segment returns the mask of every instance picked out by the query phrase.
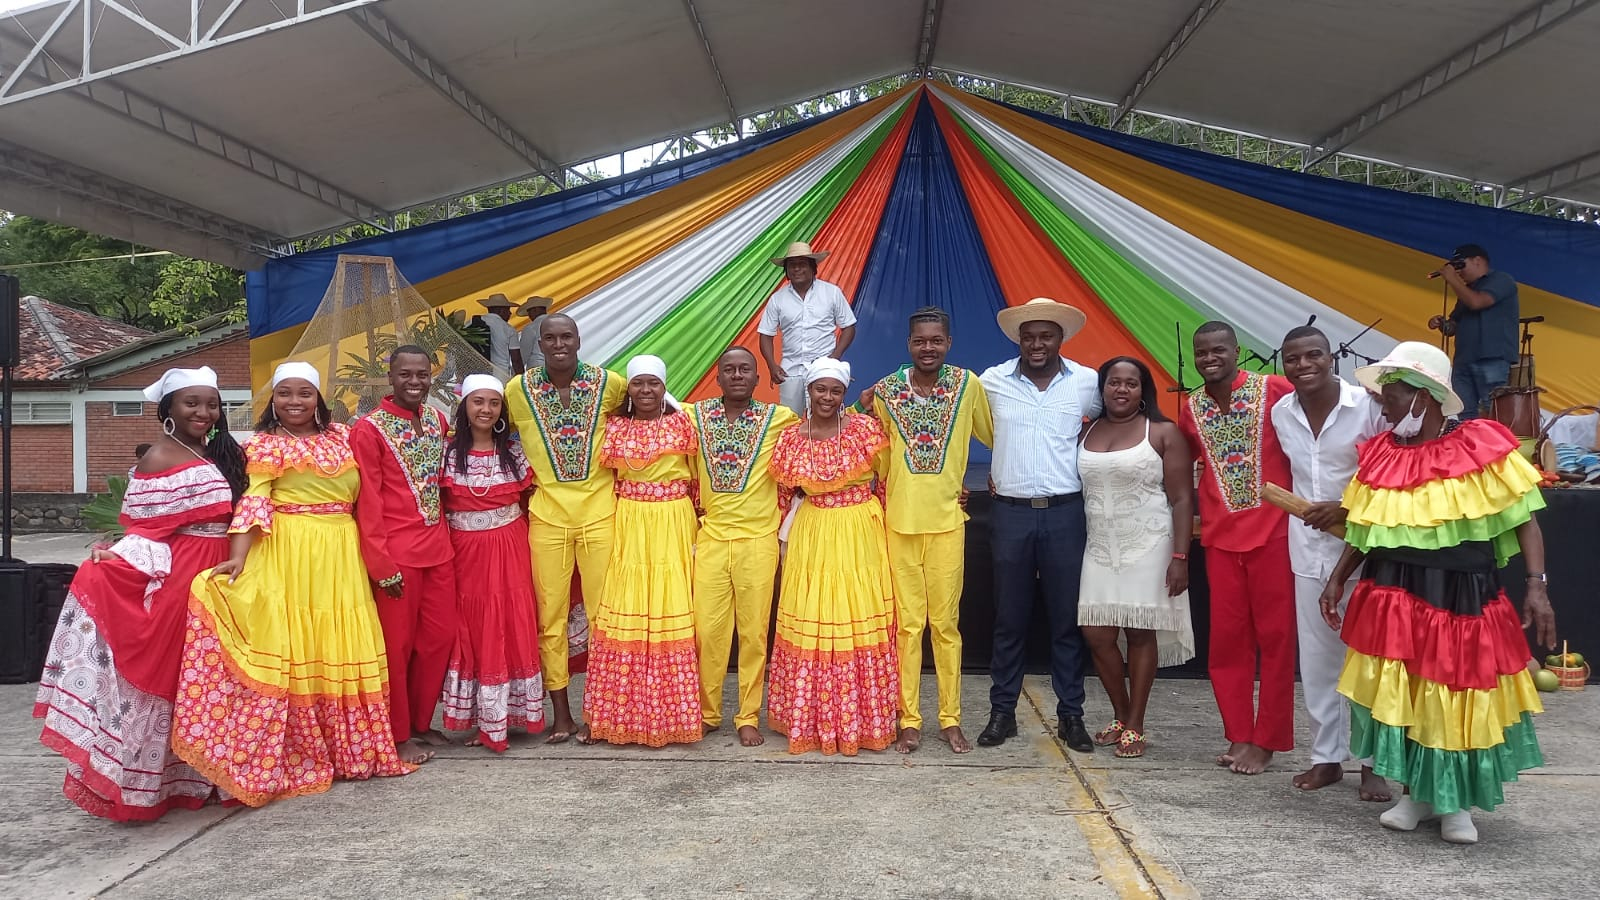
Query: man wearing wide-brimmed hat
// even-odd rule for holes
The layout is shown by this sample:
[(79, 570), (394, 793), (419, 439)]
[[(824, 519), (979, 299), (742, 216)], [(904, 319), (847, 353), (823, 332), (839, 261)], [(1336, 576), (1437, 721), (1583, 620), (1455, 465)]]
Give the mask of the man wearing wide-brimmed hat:
[(515, 371), (520, 372), (542, 366), (545, 362), (543, 350), (540, 346), (540, 326), (554, 302), (551, 298), (540, 296), (531, 296), (516, 310), (516, 314), (530, 317), (530, 321), (522, 327), (519, 333), (520, 357), (520, 367)]
[(1047, 298), (1036, 298), (998, 313), (999, 327), (1021, 348), (1019, 357), (990, 368), (980, 376), (993, 417), (994, 450), (990, 476), (993, 500), (991, 534), (995, 589), (995, 613), (990, 720), (977, 739), (981, 746), (996, 746), (1017, 733), (1016, 708), (1022, 682), (1024, 650), (1036, 589), (1044, 596), (1050, 631), (1052, 685), (1057, 698), (1058, 734), (1074, 751), (1091, 752), (1094, 746), (1083, 724), (1083, 642), (1078, 623), (1079, 582), (1088, 531), (1076, 459), (1084, 418), (1099, 415), (1102, 405), (1096, 370), (1061, 357), (1061, 345), (1083, 328), (1087, 316), (1075, 307)]
[[(769, 298), (758, 325), (759, 344), (773, 381), (779, 388), (781, 402), (799, 415), (805, 415), (805, 394), (803, 374), (812, 363), (821, 358), (841, 358), (854, 337), (856, 319), (849, 302), (836, 285), (816, 278), (818, 264), (829, 255), (827, 251), (814, 251), (807, 242), (791, 243), (782, 256), (772, 258), (771, 263), (783, 267), (788, 281)], [(773, 338), (782, 334), (782, 359), (776, 353)]]
[(518, 331), (508, 322), (514, 305), (503, 293), (496, 293), (478, 301), (489, 313), (476, 317), (489, 332), (489, 362), (503, 377), (513, 372), (512, 352), (518, 345)]

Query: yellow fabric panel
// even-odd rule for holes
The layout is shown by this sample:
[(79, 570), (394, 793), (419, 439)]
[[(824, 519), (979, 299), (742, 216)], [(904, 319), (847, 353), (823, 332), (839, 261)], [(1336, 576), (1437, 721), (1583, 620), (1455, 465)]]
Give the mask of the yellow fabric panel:
[[(618, 499), (612, 553), (604, 590), (591, 618), (597, 640), (635, 652), (662, 645), (680, 644), (687, 650), (689, 663), (693, 664), (694, 619), (692, 581), (696, 520), (692, 503), (687, 497), (659, 502)], [(688, 477), (684, 457), (673, 455), (650, 465), (670, 469), (676, 460)], [(644, 673), (639, 673), (635, 686), (644, 688)]]
[(1358, 524), (1391, 527), (1399, 526), (1432, 527), (1449, 521), (1480, 519), (1505, 510), (1539, 486), (1539, 476), (1530, 464), (1518, 454), (1513, 454), (1478, 471), (1460, 477), (1430, 481), (1411, 490), (1375, 489), (1353, 479), (1347, 487), (1342, 502), (1349, 512), (1348, 521)]
[[(1417, 251), (1220, 187), (1060, 130), (982, 98), (963, 94), (959, 99), (1050, 156), (1250, 266), (1364, 323), (1383, 318), (1382, 330), (1396, 339), (1438, 343), (1439, 333), (1426, 329), (1428, 318), (1441, 313), (1441, 287), (1424, 276), (1440, 265), (1441, 257)], [(1539, 382), (1548, 391), (1543, 405), (1554, 408), (1600, 401), (1600, 368), (1591, 363), (1600, 357), (1600, 308), (1519, 283), (1521, 316), (1545, 315), (1546, 321), (1535, 331)], [(1270, 342), (1279, 336), (1259, 335)]]
[(881, 458), (886, 480), (886, 525), (890, 530), (904, 535), (945, 533), (961, 527), (969, 518), (958, 503), (967, 467), (972, 437), (976, 436), (987, 445), (993, 445), (993, 424), (986, 394), (976, 374), (969, 371), (964, 373), (966, 383), (951, 434), (942, 469), (939, 473), (912, 473), (907, 462), (907, 443), (882, 397), (876, 399), (873, 408), (890, 440), (889, 452)]
[(1374, 719), (1388, 725), (1406, 728), (1408, 738), (1426, 747), (1450, 751), (1460, 751), (1491, 748), (1503, 742), (1505, 729), (1520, 722), (1522, 713), (1541, 713), (1543, 709), (1528, 670), (1500, 677), (1495, 689), (1453, 691), (1442, 684), (1411, 676), (1402, 661), (1379, 658), (1348, 650), (1338, 687), (1340, 693), (1371, 711)]
[(738, 709), (733, 721), (736, 728), (758, 724), (765, 678), (769, 628), (773, 607), (773, 591), (779, 560), (779, 544), (775, 530), (759, 537), (725, 540), (708, 537), (703, 523), (695, 546), (693, 596), (696, 645), (701, 678), (700, 697), (703, 723), (714, 727), (721, 725), (723, 692), (734, 633), (738, 635)]

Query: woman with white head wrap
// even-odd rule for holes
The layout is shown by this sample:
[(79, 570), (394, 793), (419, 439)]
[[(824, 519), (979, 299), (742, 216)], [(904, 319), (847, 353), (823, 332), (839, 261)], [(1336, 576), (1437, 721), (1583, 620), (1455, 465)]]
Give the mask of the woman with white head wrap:
[(326, 790), (334, 779), (357, 779), (409, 773), (390, 739), (387, 661), (353, 509), (360, 483), (345, 424), (330, 421), (317, 370), (304, 362), (280, 364), (272, 379), (270, 404), (245, 448), (250, 481), (229, 526), (233, 544), (228, 560), (193, 579), (179, 695), (173, 711), (175, 752), (241, 802), (256, 807), (278, 798)]
[(592, 636), (580, 742), (655, 745), (698, 742), (702, 734), (691, 584), (697, 516), (690, 494), (691, 470), (688, 457), (697, 452), (698, 442), (686, 415), (674, 407), (666, 388), (666, 366), (660, 358), (646, 355), (632, 358), (627, 367), (627, 400), (621, 413), (608, 418), (601, 453), (602, 464), (616, 470), (617, 504), (612, 558), (599, 603), (591, 616)]
[(213, 795), (213, 785), (170, 750), (173, 699), (177, 689), (190, 579), (228, 556), (226, 527), (237, 492), (244, 487), (244, 458), (226, 429), (215, 372), (204, 368), (169, 370), (145, 391), (146, 400), (156, 404), (162, 435), (141, 458), (129, 480), (121, 507), (126, 536), (107, 549), (97, 549), (72, 580), (40, 680), (34, 714), (44, 720), (42, 742), (69, 760), (64, 794), (90, 813), (121, 821), (149, 821), (174, 808), (199, 808)]
[(876, 417), (846, 411), (844, 406), (851, 375), (848, 363), (826, 357), (810, 365), (805, 377), (810, 417), (782, 433), (773, 454), (772, 469), (785, 499), (804, 494), (804, 502), (793, 516), (782, 573), (775, 642), (769, 676), (769, 721), (774, 729), (788, 736), (790, 753), (813, 751), (854, 755), (861, 749), (884, 750), (897, 736), (899, 695), (894, 611), (882, 504), (874, 492), (875, 477), (880, 474), (889, 440)]
[(533, 482), (530, 467), (506, 414), (502, 382), (492, 376), (474, 373), (462, 381), (452, 436), (446, 447), (441, 499), (453, 549), (460, 627), (443, 686), (444, 728), (454, 731), (476, 731), (467, 744), (485, 746), (498, 753), (507, 750), (509, 727), (519, 727), (531, 734), (544, 730), (544, 689), (539, 656), (537, 616), (528, 543), (529, 523), (522, 503)]

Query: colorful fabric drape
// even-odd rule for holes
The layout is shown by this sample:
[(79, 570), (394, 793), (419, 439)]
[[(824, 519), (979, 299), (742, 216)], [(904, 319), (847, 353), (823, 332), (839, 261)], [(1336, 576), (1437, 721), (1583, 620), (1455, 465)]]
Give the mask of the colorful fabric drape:
[(953, 363), (980, 370), (1015, 352), (992, 318), (1001, 306), (1049, 295), (1083, 308), (1090, 322), (1064, 352), (1089, 365), (1123, 353), (1146, 361), (1163, 387), (1199, 381), (1191, 366), (1180, 373), (1177, 356), (1197, 324), (1216, 317), (1233, 323), (1248, 354), (1269, 357), (1288, 329), (1315, 319), (1337, 346), (1381, 319), (1351, 350), (1379, 358), (1399, 340), (1437, 340), (1425, 322), (1441, 310), (1440, 285), (1425, 278), (1458, 243), (1478, 242), (1520, 283), (1522, 316), (1545, 315), (1534, 343), (1547, 407), (1600, 401), (1600, 370), (1586, 363), (1600, 352), (1600, 228), (1315, 177), (1171, 146), (1009, 107), (929, 84), (899, 92), (646, 174), (636, 174), (463, 218), (273, 262), (248, 278), (253, 363), (260, 381), (290, 348), (326, 288), (338, 252), (388, 254), (426, 297), (441, 309), (477, 312), (476, 299), (492, 293), (549, 295), (581, 324), (585, 359), (617, 368), (638, 352), (665, 358), (673, 392), (687, 401), (714, 394), (713, 361), (730, 343), (755, 347), (755, 321), (782, 274), (767, 260), (794, 239), (831, 251), (818, 275), (841, 286), (856, 306), (859, 332), (846, 357), (865, 381), (903, 364), (906, 317), (919, 306), (940, 305), (954, 318)]

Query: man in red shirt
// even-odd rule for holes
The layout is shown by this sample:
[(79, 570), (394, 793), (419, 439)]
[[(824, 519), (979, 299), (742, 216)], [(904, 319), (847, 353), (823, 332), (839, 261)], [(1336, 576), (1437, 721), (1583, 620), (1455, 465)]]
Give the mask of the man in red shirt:
[[(1287, 513), (1262, 500), (1262, 483), (1291, 484), (1290, 466), (1270, 422), (1270, 408), (1294, 389), (1284, 377), (1239, 370), (1237, 333), (1227, 323), (1212, 321), (1201, 326), (1193, 336), (1194, 359), (1205, 386), (1187, 396), (1178, 422), (1201, 468), (1199, 504), (1210, 596), (1209, 674), (1230, 747), (1216, 762), (1240, 774), (1259, 774), (1275, 753), (1292, 749), (1296, 635), (1294, 584), (1287, 543)], [(1260, 660), (1259, 708), (1254, 698), (1258, 651)]]
[(432, 357), (420, 347), (405, 344), (390, 354), (388, 379), (393, 390), (372, 413), (358, 420), (350, 429), (350, 444), (362, 479), (356, 509), (364, 559), (377, 588), (376, 604), (387, 652), (392, 727), (397, 751), (406, 762), (424, 762), (432, 753), (406, 743), (414, 737), (437, 746), (449, 740), (431, 727), (457, 630), (456, 587), (453, 566), (453, 549), (441, 513), (439, 485), (448, 426), (443, 414), (425, 404), (432, 382)]

